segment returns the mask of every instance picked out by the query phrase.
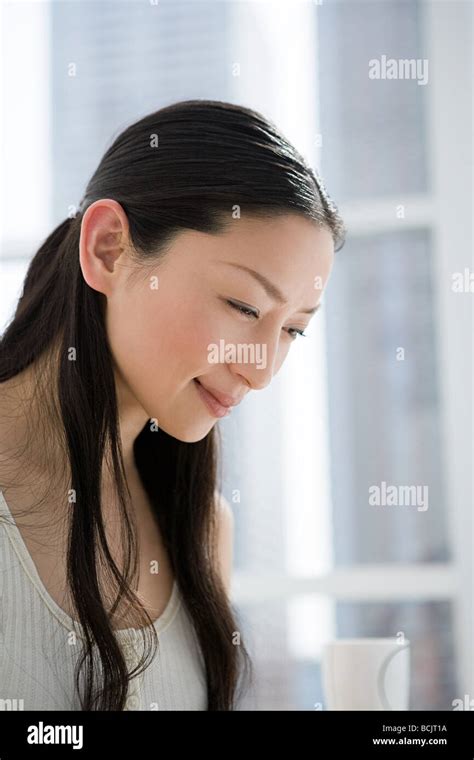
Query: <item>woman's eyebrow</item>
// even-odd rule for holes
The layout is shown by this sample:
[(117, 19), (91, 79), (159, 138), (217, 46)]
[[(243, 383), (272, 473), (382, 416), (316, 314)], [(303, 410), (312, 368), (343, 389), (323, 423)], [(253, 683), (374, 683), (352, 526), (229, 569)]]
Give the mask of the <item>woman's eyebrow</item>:
[[(228, 266), (232, 266), (248, 273), (263, 287), (269, 297), (276, 302), (282, 305), (286, 305), (288, 301), (278, 287), (275, 285), (262, 274), (251, 268), (241, 264), (230, 262), (224, 262), (222, 261), (218, 263), (228, 264)], [(320, 308), (321, 304), (319, 302), (316, 307), (299, 310), (299, 312), (307, 314), (313, 314)]]

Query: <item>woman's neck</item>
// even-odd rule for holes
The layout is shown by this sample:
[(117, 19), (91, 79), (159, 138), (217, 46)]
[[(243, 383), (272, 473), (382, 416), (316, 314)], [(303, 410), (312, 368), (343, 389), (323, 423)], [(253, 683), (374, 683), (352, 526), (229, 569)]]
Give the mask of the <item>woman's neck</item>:
[[(6, 481), (17, 473), (23, 482), (30, 481), (36, 488), (42, 481), (50, 491), (53, 484), (54, 489), (69, 488), (70, 470), (65, 437), (62, 427), (58, 400), (54, 391), (56, 385), (47, 374), (42, 364), (35, 368), (30, 365), (26, 370), (0, 385), (0, 473), (6, 473)], [(130, 393), (119, 375), (115, 372), (120, 438), (125, 476), (130, 486), (137, 483), (138, 473), (135, 463), (133, 448), (135, 439), (143, 428), (149, 418)], [(113, 475), (104, 455), (102, 475), (102, 491), (104, 496), (114, 499), (116, 487)]]

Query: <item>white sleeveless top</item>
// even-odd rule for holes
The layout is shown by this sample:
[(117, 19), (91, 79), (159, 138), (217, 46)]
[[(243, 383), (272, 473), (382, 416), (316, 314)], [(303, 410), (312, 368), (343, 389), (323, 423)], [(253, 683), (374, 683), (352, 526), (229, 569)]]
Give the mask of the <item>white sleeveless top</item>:
[[(76, 662), (82, 651), (83, 628), (58, 606), (44, 586), (3, 495), (0, 489), (0, 516), (7, 519), (0, 519), (0, 710), (18, 709), (29, 710), (81, 710), (74, 677)], [(154, 623), (158, 641), (156, 654), (144, 672), (130, 680), (125, 710), (207, 710), (207, 694), (204, 662), (201, 649), (190, 617), (175, 580), (171, 597), (163, 613)], [(143, 638), (140, 632), (132, 628), (115, 630), (115, 635), (123, 651), (130, 671), (143, 653)]]

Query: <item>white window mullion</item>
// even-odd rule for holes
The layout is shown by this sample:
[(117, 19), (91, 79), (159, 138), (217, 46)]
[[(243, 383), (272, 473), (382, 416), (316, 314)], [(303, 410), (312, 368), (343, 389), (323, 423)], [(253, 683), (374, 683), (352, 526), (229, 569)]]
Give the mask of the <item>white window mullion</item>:
[(321, 576), (301, 577), (262, 575), (256, 576), (251, 573), (235, 573), (233, 581), (233, 594), (238, 604), (255, 604), (282, 598), (291, 599), (300, 594), (322, 594), (337, 600), (356, 602), (378, 601), (383, 603), (404, 602), (415, 599), (420, 601), (455, 600), (458, 590), (459, 582), (458, 573), (455, 565), (448, 563), (428, 563), (406, 564), (396, 563), (394, 564), (372, 564), (355, 565), (338, 568)]

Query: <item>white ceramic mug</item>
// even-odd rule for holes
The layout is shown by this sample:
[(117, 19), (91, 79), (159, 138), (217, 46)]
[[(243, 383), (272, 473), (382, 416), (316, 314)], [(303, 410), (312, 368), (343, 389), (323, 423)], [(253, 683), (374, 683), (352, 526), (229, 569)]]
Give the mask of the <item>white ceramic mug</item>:
[(405, 639), (400, 641), (396, 638), (360, 638), (358, 639), (338, 639), (324, 645), (322, 657), (322, 678), (326, 709), (333, 710), (408, 710), (410, 663), (410, 642)]

